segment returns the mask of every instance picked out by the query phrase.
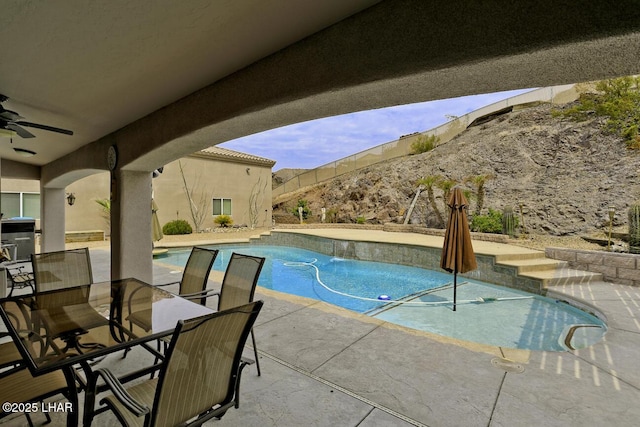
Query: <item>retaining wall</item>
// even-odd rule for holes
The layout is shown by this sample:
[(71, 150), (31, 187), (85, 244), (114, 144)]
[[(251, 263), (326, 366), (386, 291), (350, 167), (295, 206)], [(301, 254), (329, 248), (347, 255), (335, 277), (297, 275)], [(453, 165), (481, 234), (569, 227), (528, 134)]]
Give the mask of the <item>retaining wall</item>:
[(635, 254), (619, 253), (600, 251), (579, 250), (564, 248), (558, 248), (552, 247), (545, 250), (545, 255), (549, 258), (566, 261), (570, 268), (598, 273), (602, 273), (604, 280), (624, 285), (640, 286), (640, 256)]

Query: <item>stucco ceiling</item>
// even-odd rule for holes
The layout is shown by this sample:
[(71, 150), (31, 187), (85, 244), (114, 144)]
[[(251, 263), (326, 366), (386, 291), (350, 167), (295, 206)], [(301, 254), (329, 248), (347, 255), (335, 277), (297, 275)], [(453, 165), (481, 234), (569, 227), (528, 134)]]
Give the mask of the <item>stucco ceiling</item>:
[[(73, 151), (201, 88), (377, 2), (372, 0), (191, 0), (187, 1), (165, 0), (141, 1), (119, 0), (50, 0), (46, 1), (0, 0), (0, 93), (10, 98), (3, 106), (18, 113), (27, 121), (74, 130), (74, 136), (61, 135), (28, 127), (36, 137), (29, 139), (0, 137), (0, 157), (40, 165), (44, 165)], [(14, 153), (13, 146), (37, 151), (37, 156), (25, 159)]]
[[(95, 170), (104, 170), (107, 146), (117, 144), (124, 169), (150, 171), (168, 161), (227, 140), (296, 122), (371, 108), (510, 89), (545, 86), (640, 73), (640, 11), (637, 0), (617, 0), (593, 2), (564, 2), (541, 0), (535, 2), (444, 0), (321, 0), (164, 0), (142, 1), (118, 0), (0, 0), (0, 93), (11, 97), (3, 106), (24, 116), (25, 120), (73, 130), (73, 137), (33, 129), (36, 139), (0, 138), (0, 157), (42, 166), (40, 177), (44, 184), (61, 187)], [(13, 146), (37, 151), (38, 155), (24, 160), (13, 151)]]

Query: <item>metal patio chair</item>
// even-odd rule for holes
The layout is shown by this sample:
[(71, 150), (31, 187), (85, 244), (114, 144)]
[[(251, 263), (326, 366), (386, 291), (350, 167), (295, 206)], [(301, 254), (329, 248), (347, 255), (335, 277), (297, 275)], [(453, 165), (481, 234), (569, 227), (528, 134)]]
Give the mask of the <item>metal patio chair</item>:
[[(224, 276), (220, 291), (216, 292), (208, 291), (207, 297), (218, 296), (218, 304), (217, 309), (220, 311), (248, 303), (253, 301), (256, 286), (263, 266), (266, 258), (241, 254), (233, 252), (232, 254)], [(252, 344), (254, 351), (257, 373), (259, 377), (261, 373), (254, 333), (252, 328), (251, 333)], [(250, 364), (253, 362), (245, 358), (244, 363)]]
[[(214, 250), (201, 247), (193, 247), (184, 269), (181, 281), (158, 285), (157, 286), (161, 287), (179, 284), (179, 288), (178, 295), (183, 296), (188, 295), (190, 299), (200, 300), (199, 303), (204, 305), (206, 301), (206, 288), (210, 272), (214, 262), (218, 254), (218, 250)], [(128, 321), (148, 332), (151, 328), (151, 316), (152, 312), (151, 308), (137, 311), (129, 304), (129, 312)], [(135, 292), (129, 297), (129, 302), (134, 302)], [(203, 295), (203, 298), (197, 298), (198, 295)]]
[[(173, 335), (157, 379), (150, 379), (127, 388), (120, 383), (113, 373), (106, 369), (98, 369), (91, 375), (85, 398), (84, 425), (90, 425), (95, 414), (109, 410), (113, 411), (122, 425), (133, 426), (155, 426), (200, 425), (212, 418), (221, 418), (233, 405), (238, 409), (241, 368), (241, 356), (248, 335), (262, 306), (261, 300), (246, 305), (179, 322)], [(99, 377), (104, 381), (112, 393), (100, 400), (100, 407), (95, 409), (95, 391)]]
[[(0, 373), (0, 398), (3, 402), (22, 403), (38, 403), (38, 408), (40, 408), (39, 403), (49, 397), (59, 394), (63, 394), (67, 395), (69, 391), (66, 379), (62, 371), (58, 370), (41, 376), (34, 377), (30, 374), (29, 370), (25, 367), (19, 370), (12, 370), (7, 373)], [(0, 419), (12, 414), (12, 411), (6, 412), (3, 404), (3, 409), (0, 413)], [(34, 427), (29, 412), (24, 412), (30, 426)], [(47, 422), (52, 422), (49, 414), (45, 412)]]
[[(74, 393), (73, 401), (77, 400), (76, 390), (70, 390), (64, 373), (60, 370), (40, 376), (33, 377), (24, 364), (22, 356), (13, 341), (5, 341), (0, 346), (0, 401), (18, 404), (33, 403), (39, 409), (42, 401), (47, 398), (62, 393), (70, 399)], [(28, 322), (28, 319), (22, 319), (18, 305), (7, 301), (3, 306), (15, 329), (19, 331), (24, 330), (21, 322)], [(44, 341), (36, 339), (32, 334), (27, 342), (32, 345), (38, 345), (40, 349), (44, 349)], [(3, 406), (0, 416), (1, 419), (14, 413)], [(29, 412), (24, 412), (30, 427), (34, 426)], [(45, 412), (47, 423), (52, 422), (49, 414)], [(5, 338), (9, 333), (1, 333), (0, 337)]]
[[(68, 348), (74, 348), (81, 352), (83, 348), (95, 348), (96, 343), (82, 344), (78, 338), (92, 328), (108, 324), (107, 320), (96, 311), (88, 302), (90, 291), (89, 287), (93, 282), (89, 248), (76, 249), (36, 254), (31, 254), (35, 286), (35, 303), (38, 309), (39, 318), (32, 320), (41, 322), (47, 331), (43, 334), (50, 344), (58, 338), (65, 342)], [(68, 320), (63, 329), (57, 329), (50, 325), (59, 324), (63, 322), (47, 322), (49, 316), (65, 316)], [(69, 288), (74, 288), (64, 292), (55, 292)]]
[(89, 249), (87, 248), (32, 254), (31, 257), (35, 282), (35, 291), (39, 293), (51, 290), (55, 290), (84, 285), (90, 285), (93, 281)]
[(10, 286), (8, 297), (12, 297), (14, 289), (21, 289), (26, 287), (30, 288), (32, 293), (36, 292), (35, 291), (35, 284), (34, 277), (33, 273), (25, 270), (26, 266), (24, 265), (19, 265), (5, 264), (5, 267), (7, 274), (8, 285)]

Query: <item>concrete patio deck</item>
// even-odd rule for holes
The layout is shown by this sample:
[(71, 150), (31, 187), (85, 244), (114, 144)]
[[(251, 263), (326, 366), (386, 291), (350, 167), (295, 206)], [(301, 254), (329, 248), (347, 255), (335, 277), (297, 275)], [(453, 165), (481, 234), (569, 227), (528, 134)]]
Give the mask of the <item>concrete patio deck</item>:
[[(258, 377), (254, 367), (245, 370), (242, 380), (240, 409), (231, 409), (221, 420), (206, 425), (237, 426), (426, 426), (636, 426), (640, 419), (640, 370), (638, 366), (640, 351), (640, 288), (593, 281), (555, 286), (553, 290), (589, 303), (606, 315), (609, 329), (604, 340), (586, 349), (563, 352), (548, 352), (515, 350), (468, 343), (398, 326), (319, 302), (258, 288), (256, 297), (266, 302), (255, 329), (263, 376)], [(441, 245), (441, 238), (403, 233), (374, 233), (355, 230), (311, 230), (305, 232), (347, 239), (379, 239), (399, 243)], [(92, 249), (95, 281), (109, 279), (109, 252), (105, 249)], [(505, 254), (525, 249), (501, 244), (474, 241), (475, 252)], [(155, 262), (154, 283), (167, 283), (180, 277), (172, 269)], [(143, 357), (129, 357), (123, 362), (115, 355), (102, 362), (123, 370), (145, 361)], [(96, 417), (96, 426), (110, 426), (118, 423), (111, 413)], [(22, 426), (26, 420), (21, 417), (3, 421), (5, 426)], [(54, 425), (64, 425), (64, 414), (54, 414)], [(42, 422), (44, 417), (36, 415), (35, 422)]]

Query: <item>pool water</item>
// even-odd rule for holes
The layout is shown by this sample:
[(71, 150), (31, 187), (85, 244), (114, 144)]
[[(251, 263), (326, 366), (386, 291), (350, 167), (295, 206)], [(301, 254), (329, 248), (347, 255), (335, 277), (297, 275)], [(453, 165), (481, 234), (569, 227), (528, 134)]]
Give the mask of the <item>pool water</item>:
[[(370, 315), (389, 322), (458, 339), (503, 347), (536, 350), (563, 351), (569, 348), (584, 348), (600, 340), (606, 331), (606, 325), (599, 319), (568, 304), (551, 299), (462, 277), (458, 277), (457, 296), (457, 311), (453, 311), (450, 302), (453, 298), (452, 275), (442, 272), (387, 263), (342, 259), (303, 249), (279, 246), (239, 245), (221, 245), (213, 247), (220, 250), (212, 269), (225, 271), (232, 251), (267, 258), (257, 285), (282, 292), (311, 298)], [(171, 250), (160, 262), (184, 267), (191, 249)]]

